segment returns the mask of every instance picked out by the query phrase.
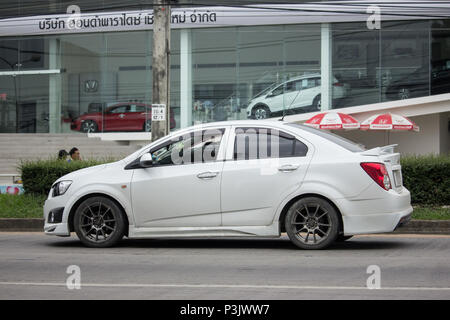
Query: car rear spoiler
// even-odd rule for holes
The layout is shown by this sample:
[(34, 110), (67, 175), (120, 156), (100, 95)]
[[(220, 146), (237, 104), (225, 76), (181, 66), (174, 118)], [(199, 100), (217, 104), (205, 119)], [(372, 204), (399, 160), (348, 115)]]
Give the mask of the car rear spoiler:
[(378, 147), (368, 150), (362, 152), (359, 154), (366, 156), (378, 156), (390, 154), (394, 154), (394, 148), (399, 145), (397, 144), (394, 144), (385, 146), (381, 147)]

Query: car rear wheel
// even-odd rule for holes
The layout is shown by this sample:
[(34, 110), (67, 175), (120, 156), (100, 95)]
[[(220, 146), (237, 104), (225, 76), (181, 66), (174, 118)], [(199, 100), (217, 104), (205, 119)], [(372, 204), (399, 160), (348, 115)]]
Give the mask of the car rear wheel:
[(322, 249), (327, 247), (335, 241), (337, 237), (339, 228), (339, 221), (338, 214), (334, 208), (330, 203), (323, 199), (315, 197), (309, 197), (298, 200), (290, 207), (285, 218), (285, 229), (291, 241), (298, 247), (304, 249)]
[(270, 117), (270, 109), (265, 105), (256, 105), (252, 110), (253, 115), (254, 119), (260, 120), (265, 119)]
[(85, 133), (93, 132), (97, 132), (98, 130), (98, 126), (96, 122), (92, 120), (87, 120), (83, 122), (81, 126), (81, 131)]
[(121, 208), (116, 203), (110, 199), (105, 197), (92, 197), (83, 201), (77, 209), (74, 216), (74, 229), (78, 237), (83, 244), (89, 247), (94, 247), (99, 248), (115, 246), (124, 236), (126, 224), (124, 218)]
[(146, 120), (144, 124), (143, 130), (146, 132), (151, 132), (151, 120)]
[(405, 87), (401, 87), (398, 91), (398, 98), (401, 100), (405, 99), (409, 99), (411, 95), (409, 88)]

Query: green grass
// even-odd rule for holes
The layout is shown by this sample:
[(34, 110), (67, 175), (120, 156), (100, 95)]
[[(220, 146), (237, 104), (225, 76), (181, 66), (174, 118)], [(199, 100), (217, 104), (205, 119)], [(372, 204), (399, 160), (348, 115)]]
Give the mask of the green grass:
[(412, 215), (412, 219), (423, 220), (450, 220), (450, 207), (414, 207), (414, 210)]
[(20, 195), (16, 195), (0, 194), (0, 218), (43, 218), (43, 207), (46, 197), (47, 196), (41, 195), (30, 195), (26, 194)]
[[(43, 218), (43, 207), (46, 197), (47, 196), (41, 195), (26, 194), (18, 195), (14, 195), (0, 194), (0, 218)], [(414, 207), (412, 218), (414, 219), (427, 220), (450, 220), (450, 207)]]

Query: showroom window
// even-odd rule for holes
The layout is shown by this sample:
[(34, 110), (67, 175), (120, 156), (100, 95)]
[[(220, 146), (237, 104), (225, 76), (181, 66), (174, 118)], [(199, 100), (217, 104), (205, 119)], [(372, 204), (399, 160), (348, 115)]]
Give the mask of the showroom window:
[[(332, 36), (333, 50), (332, 63), (333, 75), (339, 85), (333, 84), (332, 108), (338, 108), (405, 99), (430, 95), (432, 86), (430, 63), (430, 48), (433, 55), (436, 48), (431, 46), (430, 21), (387, 21), (382, 23), (381, 30), (368, 30), (365, 23), (336, 23), (332, 25)], [(444, 55), (448, 56), (448, 50)]]
[[(247, 106), (257, 99), (268, 108), (268, 116), (272, 117), (281, 115), (292, 105), (292, 98), (284, 94), (291, 92), (299, 92), (300, 87), (295, 83), (286, 85), (286, 92), (282, 84), (296, 77), (320, 72), (320, 25), (299, 25), (244, 27), (216, 28), (192, 30), (192, 75), (193, 93), (192, 122), (197, 123), (238, 119), (246, 119), (251, 114), (252, 108)], [(297, 98), (306, 102), (290, 109), (290, 113), (301, 113), (310, 111), (306, 99), (314, 99), (309, 97), (305, 98), (299, 94)], [(280, 87), (271, 92), (278, 84)], [(275, 102), (272, 96), (278, 96)]]

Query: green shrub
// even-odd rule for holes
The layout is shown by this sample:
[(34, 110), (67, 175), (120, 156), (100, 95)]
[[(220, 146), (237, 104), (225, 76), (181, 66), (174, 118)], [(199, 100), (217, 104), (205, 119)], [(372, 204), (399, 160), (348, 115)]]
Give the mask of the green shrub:
[(4, 194), (0, 194), (0, 218), (43, 218), (43, 206), (46, 199), (45, 195), (26, 194), (14, 195)]
[(412, 204), (417, 205), (450, 205), (450, 156), (431, 156), (409, 156), (401, 159), (403, 182), (405, 187), (411, 192)]
[[(437, 206), (450, 204), (450, 156), (412, 156), (402, 157), (401, 161), (404, 186), (411, 192), (412, 204), (415, 205)], [(25, 161), (20, 164), (19, 169), (22, 175), (23, 186), (26, 193), (39, 194), (47, 194), (51, 187), (52, 183), (62, 176), (79, 169), (114, 161), (113, 159), (75, 161), (69, 163), (65, 161), (53, 159), (49, 160)]]
[(40, 194), (47, 195), (53, 183), (59, 178), (71, 172), (84, 168), (110, 162), (113, 160), (89, 160), (66, 162), (68, 161), (53, 159), (47, 160), (22, 161), (19, 166), (19, 170), (20, 170), (25, 193), (32, 194)]

